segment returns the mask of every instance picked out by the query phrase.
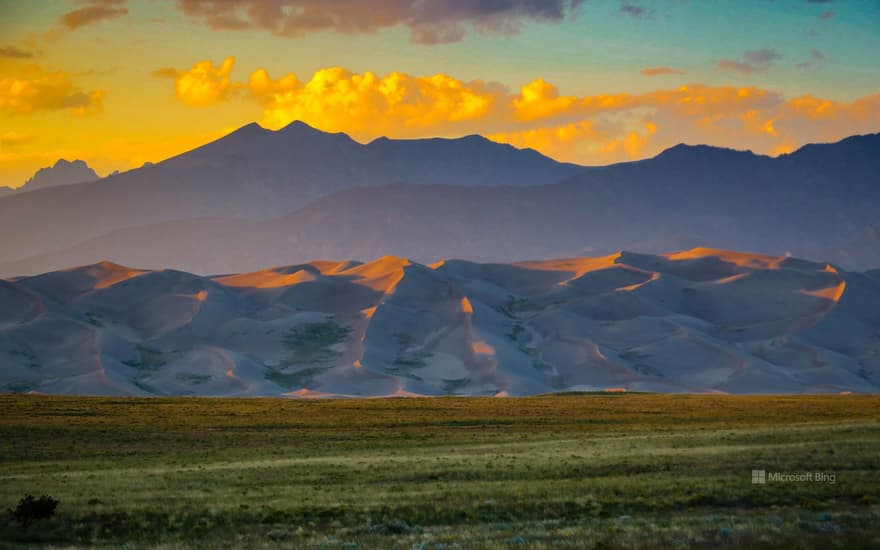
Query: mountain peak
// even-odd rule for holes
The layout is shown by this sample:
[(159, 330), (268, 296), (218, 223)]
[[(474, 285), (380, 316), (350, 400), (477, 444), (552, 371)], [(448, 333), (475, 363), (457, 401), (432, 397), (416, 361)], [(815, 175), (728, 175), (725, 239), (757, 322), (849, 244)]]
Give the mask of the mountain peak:
[(258, 123), (254, 121), (247, 124), (241, 127), (234, 132), (250, 132), (263, 133), (269, 131), (264, 128)]
[(301, 120), (296, 119), (298, 120), (294, 120), (279, 130), (280, 131), (311, 131), (325, 133), (318, 129)]
[(25, 183), (20, 189), (20, 191), (28, 191), (45, 188), (91, 181), (99, 179), (99, 176), (82, 160), (77, 159), (70, 161), (63, 159), (59, 159), (50, 167), (45, 167), (40, 169), (30, 178)]
[(83, 161), (78, 159), (71, 161), (61, 158), (60, 157), (52, 167), (54, 169), (64, 168), (68, 167), (72, 167), (87, 168), (87, 164)]
[(348, 135), (342, 132), (327, 132), (319, 129), (301, 120), (295, 120), (275, 132), (282, 134), (293, 134), (305, 136)]
[(713, 159), (723, 157), (758, 157), (763, 155), (757, 155), (749, 150), (742, 150), (706, 145), (693, 145), (680, 143), (662, 151), (655, 158), (688, 160), (704, 158), (705, 159)]

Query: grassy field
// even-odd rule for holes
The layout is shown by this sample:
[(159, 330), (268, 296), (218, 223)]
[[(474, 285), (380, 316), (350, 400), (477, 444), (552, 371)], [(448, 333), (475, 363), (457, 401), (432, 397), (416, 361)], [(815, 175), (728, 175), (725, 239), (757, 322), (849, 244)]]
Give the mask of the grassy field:
[[(880, 547), (880, 396), (719, 396), (628, 394), (576, 394), (526, 398), (461, 398), (300, 401), (273, 399), (154, 399), (0, 396), (0, 547), (45, 543), (61, 546), (192, 547), (421, 548), (671, 548), (766, 547), (845, 548)], [(61, 501), (54, 516), (23, 528), (8, 511), (26, 494), (51, 496)], [(821, 472), (834, 475), (836, 480), (752, 483), (752, 469), (795, 474)]]

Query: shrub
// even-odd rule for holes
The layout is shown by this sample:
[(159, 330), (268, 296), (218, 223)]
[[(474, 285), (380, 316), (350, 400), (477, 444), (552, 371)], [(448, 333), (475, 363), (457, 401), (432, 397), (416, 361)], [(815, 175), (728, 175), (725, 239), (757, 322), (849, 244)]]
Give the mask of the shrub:
[(46, 495), (36, 498), (31, 495), (28, 495), (21, 499), (15, 509), (11, 511), (12, 515), (19, 524), (26, 528), (35, 521), (50, 518), (54, 513), (60, 501)]

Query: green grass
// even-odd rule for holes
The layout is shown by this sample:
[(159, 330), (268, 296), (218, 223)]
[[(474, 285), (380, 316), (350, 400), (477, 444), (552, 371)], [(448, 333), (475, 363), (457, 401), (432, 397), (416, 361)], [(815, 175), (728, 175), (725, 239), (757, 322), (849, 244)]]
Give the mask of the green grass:
[[(880, 545), (880, 396), (699, 396), (570, 394), (516, 399), (464, 398), (304, 401), (273, 399), (95, 398), (0, 395), (0, 510), (12, 509), (24, 495), (49, 495), (61, 501), (55, 516), (24, 529), (0, 511), (0, 547), (38, 543), (61, 545), (160, 544), (170, 547), (451, 548), (553, 547), (680, 548), (754, 547), (859, 548)], [(785, 472), (831, 472), (837, 483), (806, 482), (751, 484), (751, 469)]]

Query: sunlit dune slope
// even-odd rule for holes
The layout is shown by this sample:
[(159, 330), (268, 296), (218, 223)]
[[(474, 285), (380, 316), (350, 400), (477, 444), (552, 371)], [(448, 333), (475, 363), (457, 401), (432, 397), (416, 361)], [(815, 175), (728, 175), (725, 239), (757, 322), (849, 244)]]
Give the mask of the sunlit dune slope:
[(767, 393), (834, 392), (878, 392), (880, 382), (880, 279), (875, 272), (849, 272), (827, 263), (704, 248), (659, 255), (622, 252), (601, 257), (508, 263), (479, 263), (454, 259), (426, 265), (391, 256), (365, 263), (320, 261), (241, 274), (204, 277), (174, 270), (146, 271), (104, 263), (30, 277), (0, 280), (0, 388), (4, 391), (137, 395), (275, 395), (293, 397), (396, 396), (457, 394), (510, 396), (569, 390)]

